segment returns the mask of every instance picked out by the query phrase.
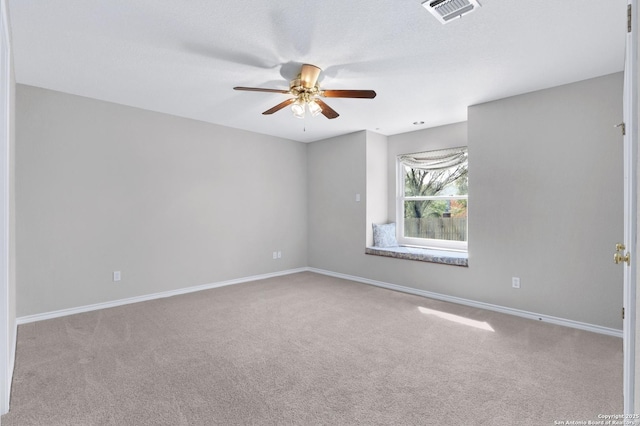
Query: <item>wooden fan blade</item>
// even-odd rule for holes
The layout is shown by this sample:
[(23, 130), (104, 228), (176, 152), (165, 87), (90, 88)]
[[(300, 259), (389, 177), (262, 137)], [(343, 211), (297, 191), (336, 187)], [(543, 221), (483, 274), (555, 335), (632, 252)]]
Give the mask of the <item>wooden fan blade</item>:
[(265, 115), (269, 115), (274, 113), (295, 102), (296, 98), (292, 98), (284, 101), (273, 107), (268, 110), (265, 111), (261, 114)]
[(245, 87), (234, 87), (233, 90), (247, 91), (268, 92), (273, 93), (290, 94), (290, 90), (276, 89), (261, 88)]
[(302, 67), (300, 77), (301, 84), (304, 88), (311, 89), (316, 85), (321, 69), (313, 65), (307, 64), (303, 64)]
[(372, 90), (322, 90), (321, 95), (325, 97), (348, 98), (363, 98), (372, 99), (376, 97), (376, 92)]
[(323, 101), (319, 99), (315, 99), (315, 101), (321, 108), (322, 114), (329, 119), (333, 119), (338, 117), (340, 115)]

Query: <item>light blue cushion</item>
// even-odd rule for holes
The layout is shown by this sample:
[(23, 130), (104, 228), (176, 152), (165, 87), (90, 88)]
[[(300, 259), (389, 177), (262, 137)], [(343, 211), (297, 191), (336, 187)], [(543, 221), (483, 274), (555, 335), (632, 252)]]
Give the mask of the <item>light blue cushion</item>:
[(396, 223), (390, 223), (388, 224), (373, 224), (373, 245), (376, 247), (397, 247), (398, 245), (396, 238)]

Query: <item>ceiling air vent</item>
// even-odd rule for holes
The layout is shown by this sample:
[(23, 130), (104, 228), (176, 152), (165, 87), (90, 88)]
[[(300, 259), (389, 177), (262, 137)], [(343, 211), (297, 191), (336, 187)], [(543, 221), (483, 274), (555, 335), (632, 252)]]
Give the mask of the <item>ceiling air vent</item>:
[(445, 24), (453, 19), (473, 11), (482, 5), (476, 0), (427, 0), (422, 2), (422, 6), (435, 16), (439, 21)]

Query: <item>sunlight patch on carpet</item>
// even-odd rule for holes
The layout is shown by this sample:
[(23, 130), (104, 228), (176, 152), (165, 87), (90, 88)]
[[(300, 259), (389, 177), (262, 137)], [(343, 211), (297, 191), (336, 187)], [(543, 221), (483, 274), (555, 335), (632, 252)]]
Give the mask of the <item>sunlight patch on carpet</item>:
[(455, 322), (461, 324), (466, 325), (488, 331), (494, 332), (494, 330), (487, 322), (483, 322), (469, 319), (464, 317), (440, 311), (426, 308), (422, 307), (418, 307), (419, 311), (425, 314), (430, 315), (434, 315), (440, 318)]

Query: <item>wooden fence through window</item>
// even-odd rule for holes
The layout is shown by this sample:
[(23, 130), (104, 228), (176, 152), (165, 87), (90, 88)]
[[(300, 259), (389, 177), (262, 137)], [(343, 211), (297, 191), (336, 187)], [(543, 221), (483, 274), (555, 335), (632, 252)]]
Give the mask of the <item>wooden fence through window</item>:
[(405, 237), (418, 238), (424, 238), (457, 241), (467, 241), (467, 217), (458, 218), (447, 217), (428, 217), (426, 218), (404, 218), (404, 231)]

